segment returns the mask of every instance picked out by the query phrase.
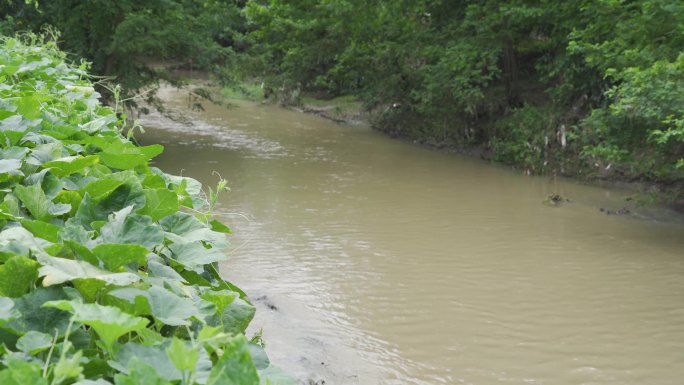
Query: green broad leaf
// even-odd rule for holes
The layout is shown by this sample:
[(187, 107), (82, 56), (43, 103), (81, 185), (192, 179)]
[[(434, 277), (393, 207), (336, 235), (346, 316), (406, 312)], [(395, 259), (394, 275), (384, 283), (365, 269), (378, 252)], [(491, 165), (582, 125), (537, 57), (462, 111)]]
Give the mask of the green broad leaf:
[(72, 281), (74, 288), (76, 288), (81, 295), (85, 301), (90, 303), (95, 302), (98, 297), (98, 293), (107, 285), (104, 281), (96, 279), (89, 278), (87, 279), (76, 279)]
[(13, 215), (13, 213), (6, 211), (1, 206), (0, 208), (0, 219), (6, 220), (19, 221), (23, 218), (22, 217)]
[(173, 254), (173, 259), (187, 268), (199, 272), (203, 271), (204, 265), (225, 260), (226, 256), (220, 251), (215, 248), (208, 249), (199, 242), (189, 242), (191, 243), (175, 244), (169, 245), (169, 248)]
[(33, 216), (35, 218), (42, 221), (47, 221), (52, 217), (49, 212), (48, 207), (48, 201), (43, 190), (39, 184), (33, 184), (35, 185), (27, 186), (17, 185), (15, 188), (14, 193)]
[(230, 228), (224, 224), (217, 220), (212, 220), (209, 222), (212, 231), (228, 234), (232, 234), (232, 232)]
[[(111, 290), (108, 295), (127, 300), (131, 304), (135, 303), (139, 297), (144, 297), (147, 301), (151, 314), (158, 320), (167, 325), (174, 326), (179, 326), (190, 325), (190, 319), (194, 317), (201, 320), (204, 318), (202, 311), (192, 299), (179, 296), (162, 287), (154, 285), (147, 290), (142, 290), (134, 288), (126, 288)], [(138, 306), (136, 306), (137, 311), (142, 309)]]
[(139, 330), (146, 327), (149, 321), (144, 318), (132, 316), (123, 312), (115, 307), (99, 305), (100, 304), (85, 304), (74, 301), (60, 300), (62, 301), (52, 301), (44, 304), (45, 307), (51, 307), (70, 312), (73, 316), (73, 320), (92, 327), (110, 351), (117, 339), (125, 334)]
[[(45, 194), (49, 201), (54, 200), (64, 187), (63, 181), (59, 178), (51, 173), (47, 172), (44, 175), (40, 183), (43, 190)], [(33, 184), (28, 182), (28, 177), (26, 185)], [(61, 203), (60, 201), (55, 203)], [(31, 175), (36, 175), (35, 173)]]
[(92, 249), (93, 254), (104, 263), (107, 268), (112, 271), (115, 271), (122, 266), (135, 262), (140, 265), (143, 265), (146, 261), (146, 257), (150, 250), (140, 245), (132, 244), (101, 244)]
[(125, 182), (117, 180), (111, 179), (99, 179), (93, 181), (89, 183), (83, 188), (78, 191), (84, 196), (86, 192), (94, 199), (101, 199), (108, 195), (124, 183)]
[(43, 164), (42, 167), (50, 169), (50, 172), (59, 177), (63, 177), (82, 171), (84, 168), (92, 166), (100, 161), (98, 155), (89, 155), (87, 156), (72, 156), (60, 158)]
[(151, 346), (161, 344), (165, 340), (164, 337), (157, 332), (149, 328), (145, 328), (138, 331), (137, 333), (144, 345)]
[(248, 346), (252, 360), (257, 370), (261, 370), (265, 369), (270, 365), (270, 361), (266, 353), (262, 347), (258, 345), (253, 343), (249, 343)]
[(42, 367), (36, 363), (26, 361), (22, 359), (9, 356), (8, 359), (7, 368), (1, 371), (0, 372), (0, 384), (5, 385), (25, 385), (29, 384), (34, 385), (48, 385), (47, 379), (42, 377)]
[(199, 210), (207, 204), (206, 197), (202, 190), (202, 186), (200, 182), (192, 178), (187, 177), (175, 176), (167, 174), (162, 175), (172, 186), (168, 186), (180, 197), (185, 197), (188, 199), (182, 201), (182, 205)]
[(240, 298), (238, 293), (226, 290), (217, 291), (209, 290), (201, 295), (201, 298), (207, 301), (212, 303), (216, 306), (218, 314), (223, 314), (224, 310), (237, 298)]
[(133, 357), (128, 363), (128, 374), (123, 374), (119, 373), (114, 376), (115, 385), (171, 385), (171, 382), (167, 379), (159, 375), (154, 367), (150, 365), (146, 357)]
[(66, 222), (64, 226), (61, 230), (59, 235), (63, 241), (72, 241), (77, 243), (84, 247), (93, 247), (96, 245), (94, 241), (91, 240), (89, 235), (87, 231), (81, 226), (70, 219)]
[(189, 346), (186, 342), (174, 337), (172, 340), (170, 345), (166, 348), (166, 352), (169, 358), (176, 368), (183, 372), (193, 372), (199, 359), (199, 351), (195, 348)]
[(62, 356), (59, 360), (55, 365), (53, 369), (53, 375), (60, 383), (67, 380), (72, 379), (76, 379), (82, 376), (83, 368), (80, 363), (83, 354), (83, 350), (78, 350), (70, 357)]
[(35, 236), (46, 240), (55, 243), (59, 242), (60, 239), (59, 234), (63, 229), (62, 227), (45, 222), (36, 220), (22, 219), (21, 222), (22, 226), (30, 232)]
[[(100, 262), (98, 258), (94, 255), (90, 249), (83, 245), (88, 243), (83, 244), (75, 241), (68, 240), (64, 240), (64, 248), (60, 251), (64, 253), (64, 254), (60, 256), (69, 259), (74, 259), (84, 261), (94, 266), (99, 266)], [(64, 231), (61, 235), (64, 236)], [(60, 254), (54, 254), (55, 256)]]
[[(185, 279), (175, 270), (173, 268), (162, 263), (164, 261), (159, 258), (158, 260), (153, 259), (148, 256), (148, 261), (147, 263), (149, 276), (153, 277), (164, 278), (183, 283), (186, 283)], [(153, 254), (153, 256), (157, 256)]]
[(84, 279), (88, 278), (97, 279), (109, 284), (117, 286), (125, 286), (139, 281), (140, 277), (136, 274), (124, 272), (114, 273), (100, 269), (84, 261), (80, 261), (54, 257), (44, 256), (39, 260), (43, 265), (39, 270), (39, 276), (43, 278), (43, 286), (50, 286), (59, 284), (77, 279)]
[[(39, 166), (45, 163), (61, 157), (62, 156), (63, 146), (61, 143), (57, 142), (47, 143), (39, 144), (34, 148), (32, 150), (26, 160), (27, 163), (32, 165)], [(40, 138), (35, 138), (35, 135), (33, 135), (36, 141), (40, 141)], [(30, 133), (26, 135), (29, 136)]]
[(166, 353), (164, 345), (147, 346), (134, 343), (127, 343), (120, 349), (116, 355), (116, 359), (108, 361), (109, 366), (122, 373), (130, 375), (133, 368), (129, 369), (129, 366), (133, 360), (144, 358), (145, 363), (152, 367), (159, 376), (169, 381), (176, 381), (182, 379), (182, 374), (173, 364)]
[(38, 263), (31, 259), (17, 255), (12, 257), (2, 265), (0, 265), (0, 295), (8, 297), (19, 297), (25, 294), (29, 289), (33, 287), (38, 276)]
[(280, 368), (270, 364), (267, 368), (257, 371), (260, 379), (260, 385), (296, 385), (299, 383), (293, 379), (293, 378)]
[(142, 245), (151, 250), (163, 243), (164, 239), (164, 234), (162, 229), (157, 225), (153, 223), (149, 217), (135, 214), (130, 214), (133, 209), (133, 205), (111, 214), (108, 218), (108, 222), (100, 229), (100, 241), (107, 243), (132, 244)]
[[(86, 380), (105, 376), (109, 376), (111, 372), (111, 369), (106, 360), (96, 356), (89, 356), (86, 362), (83, 362), (84, 374), (85, 379), (77, 382), (71, 385), (80, 384), (78, 383), (85, 381), (92, 381), (92, 383), (85, 383), (81, 385), (111, 385), (111, 383), (102, 379), (94, 380)], [(87, 334), (88, 342), (91, 342), (91, 335)], [(91, 345), (88, 345), (80, 349), (86, 349)]]
[(0, 203), (0, 218), (17, 221), (22, 218), (22, 214), (19, 206), (19, 202), (17, 198), (12, 194), (7, 194), (4, 198), (2, 203)]
[[(79, 127), (82, 130), (91, 134), (93, 134), (100, 130), (104, 128), (109, 124), (116, 121), (116, 117), (111, 115), (107, 116), (102, 116), (98, 118), (92, 120), (84, 124), (80, 124)], [(89, 95), (93, 94), (94, 90), (90, 85), (85, 87), (77, 87), (86, 91), (85, 94)]]
[(48, 349), (52, 346), (52, 336), (44, 333), (34, 331), (30, 331), (18, 339), (16, 346), (19, 350), (27, 354), (34, 355)]
[(21, 97), (16, 101), (17, 109), (17, 113), (21, 114), (27, 119), (35, 119), (41, 116), (41, 104), (37, 95), (33, 93), (33, 95)]
[(145, 155), (147, 160), (149, 160), (159, 155), (164, 152), (164, 148), (162, 145), (158, 144), (154, 144), (147, 146), (139, 147), (140, 151)]
[(26, 255), (30, 252), (34, 254), (36, 258), (49, 255), (44, 250), (44, 248), (51, 245), (49, 242), (36, 237), (27, 230), (19, 226), (7, 228), (0, 233), (0, 255), (6, 252), (22, 255)]
[(0, 297), (0, 325), (4, 324), (4, 323), (12, 320), (20, 316), (20, 314), (15, 307), (14, 301), (12, 299), (5, 297)]
[(46, 302), (66, 299), (67, 297), (62, 288), (53, 287), (49, 288), (40, 288), (40, 287), (15, 300), (15, 309), (21, 316), (3, 325), (3, 328), (10, 330), (17, 334), (24, 334), (31, 331), (41, 332), (50, 335), (54, 335), (56, 330), (59, 336), (63, 336), (69, 324), (70, 317), (69, 313), (53, 308), (46, 308), (42, 306)]
[(206, 229), (206, 225), (200, 221), (193, 215), (183, 212), (177, 212), (160, 220), (159, 223), (166, 232), (181, 235), (186, 234), (195, 230)]
[(237, 334), (240, 333), (244, 333), (255, 314), (256, 310), (254, 306), (241, 298), (236, 298), (227, 306), (221, 314), (221, 323), (225, 332)]
[(29, 152), (29, 149), (24, 147), (12, 147), (0, 150), (0, 158), (5, 159), (16, 159), (23, 160)]
[[(5, 124), (4, 124), (7, 120), (12, 118), (10, 118), (0, 121), (0, 142), (4, 143), (8, 143), (11, 145), (16, 145), (21, 139), (24, 135), (24, 131), (4, 130)], [(27, 127), (24, 123), (22, 126)]]
[(22, 161), (19, 159), (0, 159), (0, 174), (2, 173), (6, 173), (15, 172), (19, 171), (22, 165)]
[(106, 296), (101, 299), (102, 304), (111, 306), (115, 306), (130, 314), (138, 316), (148, 316), (152, 314), (146, 291), (143, 290), (136, 287), (124, 287), (108, 291)]
[(146, 166), (149, 159), (163, 152), (163, 146), (159, 145), (155, 145), (143, 147), (138, 147), (130, 142), (116, 142), (111, 144), (100, 153), (100, 157), (104, 164), (112, 168), (122, 170), (129, 170), (141, 166)]
[(164, 188), (160, 188), (158, 189), (147, 189), (143, 190), (146, 200), (146, 204), (142, 209), (138, 210), (138, 213), (150, 216), (155, 221), (175, 213), (179, 210), (178, 198), (175, 193)]
[(155, 174), (150, 174), (152, 175), (147, 175), (144, 179), (142, 183), (143, 187), (149, 189), (166, 189), (167, 187), (165, 180), (160, 176)]
[(252, 361), (249, 350), (247, 341), (244, 336), (240, 335), (235, 337), (225, 345), (224, 353), (215, 364), (211, 371), (208, 379), (206, 385), (259, 385), (259, 378), (256, 369)]
[(50, 215), (55, 216), (60, 216), (64, 214), (72, 212), (71, 211), (71, 205), (69, 204), (59, 203), (55, 203), (48, 201), (48, 211)]
[(129, 206), (133, 206), (133, 211), (143, 207), (145, 203), (145, 199), (143, 194), (141, 185), (138, 183), (124, 183), (102, 199), (94, 199), (87, 192), (84, 196), (74, 217), (75, 220), (84, 225), (88, 226), (95, 221), (106, 221), (109, 215), (117, 211), (119, 211)]
[(165, 324), (173, 326), (189, 325), (192, 317), (202, 320), (204, 318), (202, 313), (193, 300), (189, 298), (181, 297), (159, 286), (152, 286), (147, 292), (150, 306), (153, 316)]
[(68, 204), (70, 208), (69, 216), (73, 216), (77, 211), (83, 198), (83, 197), (79, 192), (75, 191), (61, 190), (53, 200), (55, 203), (59, 203)]

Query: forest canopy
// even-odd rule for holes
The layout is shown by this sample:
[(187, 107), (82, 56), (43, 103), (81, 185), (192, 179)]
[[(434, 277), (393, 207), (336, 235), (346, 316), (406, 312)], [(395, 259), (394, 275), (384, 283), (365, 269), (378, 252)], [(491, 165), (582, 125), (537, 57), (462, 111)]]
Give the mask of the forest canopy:
[(325, 99), (352, 94), (369, 110), (374, 127), (390, 134), (441, 147), (477, 146), (496, 161), (515, 165), (532, 173), (579, 174), (670, 183), (683, 179), (684, 142), (684, 3), (665, 0), (503, 1), (389, 0), (368, 2), (359, 0), (266, 0), (232, 1), (211, 0), (95, 1), (60, 0), (46, 1), (5, 0), (1, 28), (4, 33), (53, 27), (61, 32), (60, 45), (70, 54), (91, 61), (94, 73), (114, 77), (128, 90), (139, 90), (169, 75), (150, 64), (159, 59), (214, 72), (225, 86), (241, 81), (256, 81), (285, 103), (297, 104), (303, 94)]

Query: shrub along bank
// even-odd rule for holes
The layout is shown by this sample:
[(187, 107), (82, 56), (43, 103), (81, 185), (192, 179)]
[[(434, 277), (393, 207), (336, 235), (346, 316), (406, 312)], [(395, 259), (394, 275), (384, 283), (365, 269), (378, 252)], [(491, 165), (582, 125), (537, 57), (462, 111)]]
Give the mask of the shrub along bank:
[(210, 189), (207, 198), (198, 180), (170, 175), (150, 165), (150, 160), (162, 152), (162, 145), (138, 147), (120, 133), (124, 123), (111, 108), (101, 105), (85, 70), (86, 64), (76, 68), (65, 63), (64, 56), (53, 43), (23, 42), (14, 38), (1, 38), (0, 49), (0, 385), (46, 384), (117, 384), (228, 384), (291, 383), (277, 368), (271, 366), (257, 339), (250, 341), (243, 334), (256, 311), (243, 292), (220, 277), (216, 264), (224, 258), (228, 228), (210, 217), (218, 192)]

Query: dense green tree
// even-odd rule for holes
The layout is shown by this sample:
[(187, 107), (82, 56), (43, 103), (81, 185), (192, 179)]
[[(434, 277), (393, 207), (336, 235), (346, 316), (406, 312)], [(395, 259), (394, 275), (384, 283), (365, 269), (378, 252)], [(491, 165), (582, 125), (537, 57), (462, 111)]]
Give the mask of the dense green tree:
[(235, 67), (235, 47), (241, 48), (239, 34), (244, 22), (239, 10), (243, 5), (240, 1), (220, 0), (95, 0), (91, 1), (71, 0), (30, 1), (22, 0), (4, 0), (5, 14), (0, 16), (4, 21), (4, 31), (38, 31), (48, 26), (58, 30), (60, 47), (77, 58), (83, 58), (91, 62), (93, 74), (116, 79), (116, 83), (121, 85), (126, 93), (134, 93), (157, 82), (161, 78), (169, 78), (163, 67), (153, 65), (161, 61), (174, 62), (187, 67), (209, 70), (219, 75), (221, 80), (229, 82), (232, 72), (227, 70)]
[(584, 0), (572, 2), (557, 0), (231, 0), (97, 0), (88, 1), (66, 0), (1, 0), (5, 11), (0, 17), (0, 31), (35, 30), (49, 24), (62, 31), (61, 46), (69, 52), (92, 61), (95, 74), (114, 76), (130, 91), (148, 86), (167, 74), (150, 64), (160, 59), (215, 72), (224, 83), (243, 75), (263, 80), (266, 93), (274, 93), (285, 103), (297, 103), (301, 94), (325, 98), (355, 94), (372, 114), (374, 127), (390, 133), (439, 146), (479, 145), (497, 161), (515, 164), (531, 172), (583, 173), (676, 182), (684, 174), (684, 2), (663, 0)]
[(493, 152), (494, 159), (517, 164), (533, 172), (578, 172), (580, 166), (600, 175), (619, 174), (671, 181), (683, 176), (676, 162), (683, 157), (684, 132), (682, 67), (684, 46), (684, 3), (661, 0), (587, 0), (576, 2), (553, 0), (508, 0), (462, 1), (428, 0), (373, 1), (339, 0), (318, 1), (250, 0), (245, 9), (254, 43), (251, 52), (263, 65), (254, 67), (275, 88), (323, 96), (356, 94), (375, 115), (374, 126), (388, 132), (437, 145), (481, 144)]

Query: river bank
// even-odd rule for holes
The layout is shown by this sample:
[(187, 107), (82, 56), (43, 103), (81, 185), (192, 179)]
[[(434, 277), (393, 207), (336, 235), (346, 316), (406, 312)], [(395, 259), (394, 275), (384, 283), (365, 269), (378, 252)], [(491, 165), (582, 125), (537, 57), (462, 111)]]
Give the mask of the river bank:
[[(360, 125), (371, 127), (394, 139), (420, 146), (445, 152), (464, 155), (483, 160), (497, 166), (511, 169), (526, 175), (540, 175), (552, 178), (559, 177), (571, 178), (581, 183), (605, 188), (622, 190), (629, 194), (629, 198), (621, 209), (631, 210), (644, 205), (662, 205), (684, 213), (684, 180), (672, 180), (662, 181), (645, 179), (637, 175), (625, 175), (613, 171), (621, 166), (617, 164), (595, 164), (591, 166), (581, 164), (578, 157), (567, 153), (563, 154), (565, 167), (543, 168), (547, 171), (535, 172), (523, 163), (509, 162), (497, 160), (497, 155), (492, 146), (485, 144), (474, 144), (466, 145), (447, 140), (424, 139), (407, 137), (401, 133), (388, 127), (381, 128), (379, 113), (366, 110), (358, 99), (350, 94), (334, 98), (320, 98), (313, 94), (306, 94), (286, 97), (272, 92), (265, 94), (260, 83), (241, 83), (237, 88), (221, 90), (221, 95), (228, 99), (248, 100), (265, 104), (273, 104), (302, 113), (318, 116), (339, 124)], [(384, 109), (391, 109), (399, 106), (388, 106)]]

